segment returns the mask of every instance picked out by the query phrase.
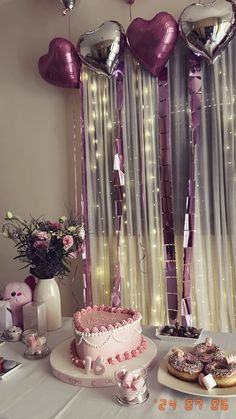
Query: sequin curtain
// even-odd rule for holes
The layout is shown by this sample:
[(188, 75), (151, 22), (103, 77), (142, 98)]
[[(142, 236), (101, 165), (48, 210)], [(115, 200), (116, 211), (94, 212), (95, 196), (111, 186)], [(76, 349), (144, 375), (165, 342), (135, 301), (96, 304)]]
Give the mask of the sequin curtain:
[[(157, 109), (157, 85), (156, 80), (140, 67), (127, 51), (125, 55), (124, 100), (122, 115), (123, 159), (125, 184), (123, 193), (122, 214), (119, 236), (119, 245), (118, 252), (121, 281), (122, 305), (139, 309), (143, 316), (144, 323), (160, 324), (166, 321), (166, 302), (163, 260), (163, 246), (160, 199), (158, 126)], [(90, 257), (91, 281), (94, 304), (109, 304), (112, 288), (117, 266), (117, 234), (115, 222), (115, 199), (113, 179), (113, 165), (115, 153), (116, 125), (116, 91), (115, 80), (99, 76), (85, 68), (82, 75), (83, 87), (84, 121), (86, 173), (87, 191), (87, 211), (89, 236), (88, 245), (88, 253)]]
[[(236, 77), (234, 67), (236, 48), (235, 39), (211, 67), (206, 61), (202, 61), (202, 91), (201, 126), (196, 153), (195, 175), (196, 185), (195, 229), (191, 265), (191, 286), (193, 323), (208, 330), (216, 330), (231, 331), (235, 330), (236, 299), (235, 295), (235, 265), (236, 261), (235, 238), (236, 227), (235, 212), (235, 190), (236, 184), (235, 161), (235, 150), (236, 128), (235, 115), (236, 111), (235, 104)], [(177, 248), (178, 284), (182, 286), (181, 276), (183, 268), (183, 219), (185, 212), (185, 201), (190, 160), (191, 130), (188, 94), (188, 53), (180, 41), (170, 62), (170, 78), (171, 88), (170, 103), (172, 115), (171, 123), (172, 141), (172, 162), (174, 193), (174, 214)]]
[(198, 323), (211, 330), (235, 331), (236, 301), (236, 280), (235, 276), (236, 258), (235, 240), (236, 236), (236, 221), (235, 217), (236, 193), (236, 149), (235, 145), (236, 135), (236, 104), (235, 100), (236, 90), (235, 58), (236, 54), (236, 43), (234, 39), (228, 48), (215, 62), (213, 67), (204, 62), (202, 69), (203, 76), (202, 85), (202, 127), (201, 140), (198, 148), (196, 174), (197, 185), (196, 192), (196, 207), (197, 215), (193, 265), (194, 281), (194, 290), (196, 297), (196, 318)]
[(157, 81), (138, 65), (127, 51), (125, 57), (125, 91), (123, 111), (123, 141), (125, 176), (124, 210), (122, 230), (123, 236), (120, 247), (120, 256), (123, 282), (122, 283), (122, 302), (125, 306), (138, 308), (143, 315), (144, 323), (155, 324), (161, 324), (167, 320), (166, 307), (166, 295), (164, 274), (162, 222), (159, 173), (160, 171), (159, 148)]
[(116, 98), (115, 79), (109, 79), (104, 76), (99, 76), (95, 73), (84, 67), (82, 72), (83, 92), (83, 134), (84, 138), (83, 163), (83, 181), (86, 182), (83, 189), (84, 215), (87, 225), (87, 242), (86, 257), (87, 269), (86, 271), (87, 281), (91, 281), (92, 293), (92, 300), (93, 304), (110, 304), (110, 294), (115, 271), (116, 255), (116, 240), (115, 219), (113, 177), (113, 165), (115, 150), (114, 146), (116, 126)]

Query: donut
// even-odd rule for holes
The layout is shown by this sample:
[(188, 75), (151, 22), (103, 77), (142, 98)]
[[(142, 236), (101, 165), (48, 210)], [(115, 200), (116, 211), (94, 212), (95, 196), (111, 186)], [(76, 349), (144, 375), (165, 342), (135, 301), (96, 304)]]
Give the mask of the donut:
[(212, 362), (206, 365), (204, 371), (208, 374), (212, 374), (213, 377), (218, 387), (224, 387), (222, 388), (230, 387), (236, 385), (236, 362), (228, 363), (227, 361), (227, 357), (221, 360)]
[(202, 362), (197, 359), (196, 357), (189, 353), (185, 353), (181, 350), (174, 350), (170, 357), (169, 356), (167, 367), (170, 374), (182, 380), (191, 382), (196, 381), (199, 374), (203, 369), (204, 366)]
[(191, 354), (197, 357), (202, 363), (207, 364), (215, 361), (219, 361), (223, 359), (225, 357), (225, 353), (223, 349), (213, 343), (211, 338), (206, 338), (205, 342), (197, 345), (192, 349)]

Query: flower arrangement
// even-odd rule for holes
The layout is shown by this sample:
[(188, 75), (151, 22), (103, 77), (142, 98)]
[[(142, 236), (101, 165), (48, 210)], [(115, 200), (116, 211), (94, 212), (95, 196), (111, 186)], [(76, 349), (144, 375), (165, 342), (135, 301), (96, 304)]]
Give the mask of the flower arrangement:
[(70, 272), (71, 263), (70, 259), (77, 258), (79, 254), (83, 252), (85, 240), (85, 233), (83, 224), (79, 223), (76, 217), (71, 214), (67, 217), (62, 215), (57, 222), (53, 222), (40, 218), (36, 219), (32, 217), (29, 222), (26, 221), (8, 211), (5, 217), (6, 222), (2, 225), (2, 235), (13, 240), (18, 254), (14, 259), (18, 259), (26, 264), (23, 268), (30, 266), (30, 273), (40, 279), (51, 278), (55, 276), (63, 276)]

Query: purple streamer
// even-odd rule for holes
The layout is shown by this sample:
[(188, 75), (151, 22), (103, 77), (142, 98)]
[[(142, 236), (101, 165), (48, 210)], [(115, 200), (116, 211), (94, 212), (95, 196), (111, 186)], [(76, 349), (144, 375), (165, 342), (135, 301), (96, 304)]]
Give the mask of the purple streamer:
[(195, 156), (196, 144), (198, 143), (201, 119), (201, 82), (200, 59), (193, 55), (192, 56), (189, 62), (189, 99), (191, 114), (191, 146), (190, 169), (190, 176), (188, 184), (188, 194), (186, 200), (186, 210), (184, 224), (184, 231), (183, 246), (184, 250), (183, 257), (183, 282), (181, 306), (181, 320), (183, 325), (192, 325), (191, 310), (191, 283), (190, 268), (194, 236), (195, 206)]
[(80, 97), (80, 119), (81, 141), (81, 165), (82, 187), (82, 193), (81, 200), (83, 223), (84, 221), (86, 235), (85, 242), (85, 250), (82, 255), (83, 261), (83, 298), (85, 307), (92, 306), (93, 302), (92, 294), (91, 281), (91, 261), (90, 252), (88, 224), (88, 209), (87, 188), (86, 165), (86, 146), (85, 141), (84, 118), (83, 95), (83, 85), (81, 82)]
[(160, 155), (160, 186), (162, 210), (163, 238), (164, 244), (163, 248), (165, 271), (166, 289), (166, 293), (168, 316), (168, 322), (172, 324), (177, 320), (178, 308), (178, 298), (176, 260), (174, 237), (173, 212), (172, 185), (171, 154), (169, 131), (169, 118), (168, 95), (168, 75), (166, 70), (159, 80), (159, 133)]
[(123, 87), (124, 65), (122, 61), (115, 73), (116, 81), (116, 99), (117, 103), (116, 116), (116, 137), (114, 145), (115, 150), (113, 172), (113, 181), (115, 202), (114, 206), (115, 216), (116, 244), (116, 261), (113, 285), (111, 293), (111, 304), (114, 308), (120, 306), (121, 302), (121, 286), (120, 263), (119, 256), (120, 236), (122, 213), (124, 185), (125, 177), (124, 173), (123, 154), (122, 136), (121, 121), (121, 114), (123, 103)]

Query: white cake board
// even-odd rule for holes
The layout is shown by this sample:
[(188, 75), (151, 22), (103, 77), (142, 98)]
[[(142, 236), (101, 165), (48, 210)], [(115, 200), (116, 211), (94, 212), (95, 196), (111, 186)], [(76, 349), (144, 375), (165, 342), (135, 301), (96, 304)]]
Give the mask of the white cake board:
[(73, 338), (68, 339), (54, 348), (50, 356), (50, 363), (53, 375), (60, 380), (66, 383), (77, 386), (88, 387), (104, 387), (116, 385), (114, 374), (116, 370), (124, 366), (135, 369), (141, 366), (150, 370), (156, 364), (157, 356), (157, 351), (156, 344), (150, 339), (145, 336), (145, 340), (147, 341), (147, 347), (143, 353), (139, 354), (139, 356), (112, 366), (108, 366), (104, 374), (100, 376), (96, 375), (92, 372), (88, 374), (85, 374), (85, 370), (81, 368), (77, 368), (72, 362), (70, 358), (70, 344)]

